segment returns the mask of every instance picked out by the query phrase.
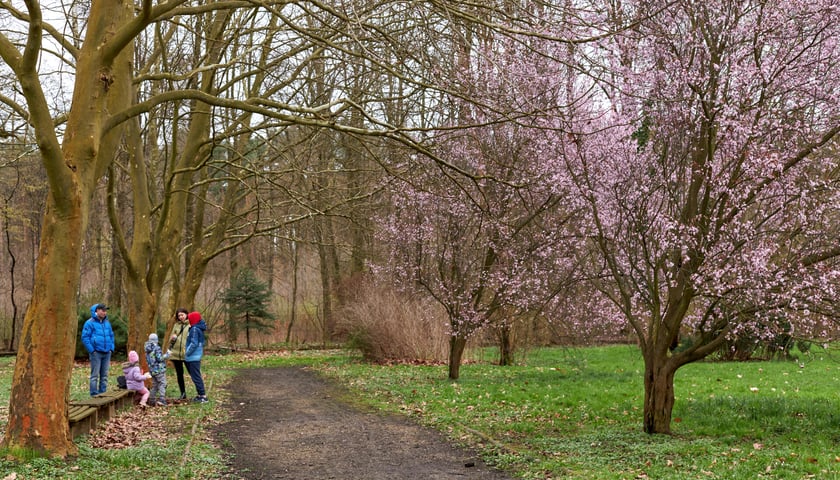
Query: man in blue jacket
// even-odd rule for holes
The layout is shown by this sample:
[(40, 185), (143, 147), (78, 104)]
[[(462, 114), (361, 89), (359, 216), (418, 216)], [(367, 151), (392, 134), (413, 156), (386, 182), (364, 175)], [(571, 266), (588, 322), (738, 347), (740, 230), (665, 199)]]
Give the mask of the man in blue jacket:
[(95, 304), (90, 307), (91, 317), (84, 324), (81, 335), (82, 342), (89, 354), (91, 367), (90, 382), (90, 395), (94, 396), (106, 392), (111, 355), (115, 348), (114, 333), (107, 316), (108, 307), (103, 304)]

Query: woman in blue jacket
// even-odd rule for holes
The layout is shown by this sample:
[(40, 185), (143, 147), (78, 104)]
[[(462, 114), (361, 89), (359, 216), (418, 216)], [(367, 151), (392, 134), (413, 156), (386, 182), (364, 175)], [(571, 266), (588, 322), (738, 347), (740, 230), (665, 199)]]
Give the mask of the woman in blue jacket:
[(115, 348), (114, 337), (114, 332), (108, 318), (106, 305), (97, 303), (90, 307), (91, 317), (84, 324), (81, 335), (82, 342), (89, 354), (91, 368), (89, 394), (93, 396), (106, 392), (107, 387), (111, 356)]
[(201, 361), (205, 339), (206, 323), (199, 313), (195, 311), (188, 314), (188, 318), (190, 326), (185, 349), (185, 365), (190, 377), (196, 388), (197, 395), (192, 401), (198, 403), (204, 403), (208, 402), (201, 372)]

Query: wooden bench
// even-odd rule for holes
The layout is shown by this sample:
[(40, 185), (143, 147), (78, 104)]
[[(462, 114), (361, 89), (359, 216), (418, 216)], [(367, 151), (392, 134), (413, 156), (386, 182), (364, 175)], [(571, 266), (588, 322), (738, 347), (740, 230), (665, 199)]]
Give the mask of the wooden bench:
[(98, 420), (97, 416), (98, 408), (91, 406), (70, 404), (68, 412), (68, 416), (70, 427), (71, 437), (74, 438), (80, 435), (88, 433), (95, 428)]
[(133, 391), (119, 389), (103, 393), (87, 399), (70, 402), (68, 410), (68, 418), (70, 425), (71, 434), (74, 438), (79, 435), (87, 433), (96, 428), (98, 422), (104, 422), (115, 416), (117, 412), (132, 402), (134, 398)]
[[(106, 400), (108, 401), (107, 406), (107, 416), (105, 420), (115, 416), (116, 412), (131, 404), (135, 395), (134, 391), (121, 389), (119, 390), (114, 390), (98, 395), (94, 398)], [(103, 409), (100, 407), (100, 415)]]
[(134, 392), (130, 390), (111, 390), (110, 392), (100, 393), (99, 395), (74, 402), (70, 402), (70, 405), (84, 405), (92, 407), (96, 407), (99, 412), (99, 420), (106, 421), (118, 413), (116, 412), (132, 401), (133, 397), (131, 396)]

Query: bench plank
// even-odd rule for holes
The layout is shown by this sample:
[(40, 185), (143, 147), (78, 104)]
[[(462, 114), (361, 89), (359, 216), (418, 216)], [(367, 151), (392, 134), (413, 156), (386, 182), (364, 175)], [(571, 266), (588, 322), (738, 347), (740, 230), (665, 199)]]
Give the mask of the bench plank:
[(68, 411), (68, 419), (71, 421), (78, 421), (87, 417), (96, 412), (97, 408), (89, 406), (81, 405), (70, 405)]
[(133, 391), (125, 390), (113, 390), (85, 399), (72, 402), (73, 404), (82, 405), (88, 405), (97, 407), (123, 399), (133, 393)]
[(71, 437), (74, 438), (82, 434), (88, 433), (96, 427), (98, 419), (98, 410), (96, 407), (81, 405), (70, 405), (68, 409), (68, 416), (70, 427)]
[(71, 404), (91, 406), (98, 408), (99, 412), (100, 420), (106, 421), (117, 414), (115, 413), (124, 407), (132, 397), (129, 396), (135, 392), (127, 390), (114, 390), (86, 399), (73, 402)]

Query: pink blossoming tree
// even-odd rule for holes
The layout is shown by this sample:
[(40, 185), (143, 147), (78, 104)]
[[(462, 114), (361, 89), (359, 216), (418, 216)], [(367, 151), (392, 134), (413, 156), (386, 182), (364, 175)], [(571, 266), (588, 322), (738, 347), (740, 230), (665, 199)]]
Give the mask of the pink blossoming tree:
[[(543, 157), (553, 149), (559, 137), (555, 128), (545, 128), (571, 99), (566, 96), (567, 67), (557, 61), (544, 62), (546, 51), (536, 52), (532, 39), (489, 38), (476, 49), (467, 66), (458, 73), (457, 84), (468, 86), (467, 90), (450, 98), (448, 104), (458, 114), (448, 128), (438, 129), (435, 139), (437, 162), (407, 164), (401, 180), (389, 186), (395, 208), (384, 222), (380, 238), (391, 248), (387, 264), (392, 275), (406, 288), (418, 288), (437, 300), (448, 313), (450, 335), (449, 378), (457, 380), (464, 348), (471, 335), (489, 325), (500, 334), (501, 364), (510, 363), (510, 326), (513, 319), (544, 314), (561, 304), (566, 287), (575, 281), (574, 243), (563, 225), (575, 218), (575, 210), (567, 208), (566, 194), (574, 186)], [(564, 57), (568, 50), (562, 45), (552, 56)]]
[[(784, 318), (799, 336), (825, 335), (823, 328), (837, 313), (835, 303), (840, 275), (837, 207), (840, 203), (837, 135), (840, 129), (840, 9), (833, 1), (715, 1), (623, 2), (620, 10), (607, 11), (615, 35), (606, 36), (597, 47), (581, 50), (581, 67), (600, 90), (585, 107), (577, 109), (566, 127), (575, 133), (558, 145), (556, 155), (578, 186), (577, 207), (588, 211), (590, 239), (601, 260), (591, 264), (600, 280), (593, 285), (616, 306), (637, 336), (645, 364), (644, 431), (669, 434), (675, 397), (674, 376), (680, 367), (710, 355), (729, 338), (745, 333), (773, 334), (771, 318)], [(689, 340), (679, 349), (673, 349), (681, 336)]]

